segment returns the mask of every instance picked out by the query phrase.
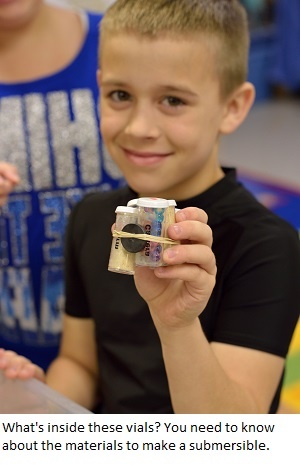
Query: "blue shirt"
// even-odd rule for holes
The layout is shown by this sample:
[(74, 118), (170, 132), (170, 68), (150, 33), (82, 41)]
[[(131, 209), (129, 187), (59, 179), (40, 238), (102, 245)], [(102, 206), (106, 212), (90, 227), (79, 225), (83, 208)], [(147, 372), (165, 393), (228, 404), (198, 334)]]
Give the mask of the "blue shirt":
[(10, 196), (8, 204), (3, 208), (0, 217), (0, 347), (16, 351), (46, 369), (51, 360), (56, 356), (61, 332), (62, 314), (64, 303), (63, 256), (65, 226), (72, 206), (89, 190), (108, 190), (123, 185), (121, 174), (107, 154), (101, 140), (99, 129), (98, 100), (99, 96), (96, 78), (98, 63), (98, 43), (100, 15), (95, 13), (87, 13), (88, 29), (84, 44), (75, 59), (66, 67), (55, 74), (34, 81), (14, 84), (0, 84), (0, 160), (12, 163), (17, 167), (22, 182)]

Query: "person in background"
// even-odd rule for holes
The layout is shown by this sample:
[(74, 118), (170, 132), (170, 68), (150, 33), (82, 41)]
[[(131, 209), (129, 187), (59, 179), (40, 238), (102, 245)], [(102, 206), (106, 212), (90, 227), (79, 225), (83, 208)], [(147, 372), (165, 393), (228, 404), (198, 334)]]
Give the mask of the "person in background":
[[(45, 377), (41, 369), (15, 353), (1, 350), (0, 367), (9, 378), (35, 376), (78, 403), (97, 412), (110, 413), (275, 413), (278, 408), (286, 355), (299, 314), (300, 288), (296, 277), (300, 275), (300, 245), (297, 233), (292, 226), (261, 205), (237, 180), (235, 170), (220, 166), (218, 155), (220, 138), (235, 131), (244, 121), (254, 101), (254, 86), (246, 81), (249, 40), (246, 12), (237, 0), (117, 0), (105, 14), (101, 28), (99, 84), (101, 91), (101, 129), (107, 148), (125, 176), (129, 186), (111, 192), (89, 194), (71, 212), (66, 239), (66, 301), (63, 334), (59, 355), (49, 368)], [(154, 268), (135, 266), (135, 277), (107, 271), (112, 240), (111, 227), (115, 219), (115, 208), (137, 197), (154, 197), (177, 200), (176, 223), (169, 226), (166, 235), (180, 243), (164, 250), (163, 259), (167, 265)]]
[[(2, 168), (6, 165), (6, 182), (10, 182), (1, 193), (4, 180), (0, 181), (0, 195), (5, 196), (11, 187), (16, 187), (1, 210), (0, 226), (0, 346), (20, 353), (46, 368), (57, 354), (61, 331), (64, 296), (63, 269), (63, 242), (67, 217), (74, 204), (89, 190), (107, 190), (118, 187), (123, 184), (121, 175), (106, 151), (100, 135), (98, 108), (99, 95), (96, 78), (100, 14), (88, 12), (70, 6), (47, 3), (41, 0), (19, 0), (8, 2), (0, 2), (0, 159)], [(8, 164), (13, 165), (15, 169), (8, 175)]]

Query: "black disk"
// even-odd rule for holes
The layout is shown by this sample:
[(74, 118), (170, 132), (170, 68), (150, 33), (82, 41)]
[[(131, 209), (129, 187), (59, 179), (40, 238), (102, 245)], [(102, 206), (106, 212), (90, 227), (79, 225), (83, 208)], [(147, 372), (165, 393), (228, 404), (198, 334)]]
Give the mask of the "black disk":
[[(121, 238), (121, 242), (123, 246), (128, 252), (132, 253), (136, 253), (142, 251), (145, 247), (146, 243), (144, 240), (133, 238)], [(131, 224), (129, 223), (123, 227), (122, 231), (125, 232), (133, 234), (144, 234), (144, 231), (142, 227), (136, 224)]]

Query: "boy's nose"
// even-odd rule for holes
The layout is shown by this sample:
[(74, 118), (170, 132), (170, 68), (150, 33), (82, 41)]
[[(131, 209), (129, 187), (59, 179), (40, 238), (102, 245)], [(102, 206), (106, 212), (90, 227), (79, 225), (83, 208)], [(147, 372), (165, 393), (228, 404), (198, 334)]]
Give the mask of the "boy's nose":
[(132, 110), (125, 129), (125, 133), (132, 136), (140, 138), (156, 138), (160, 135), (160, 131), (157, 120), (152, 110), (145, 106), (137, 107)]

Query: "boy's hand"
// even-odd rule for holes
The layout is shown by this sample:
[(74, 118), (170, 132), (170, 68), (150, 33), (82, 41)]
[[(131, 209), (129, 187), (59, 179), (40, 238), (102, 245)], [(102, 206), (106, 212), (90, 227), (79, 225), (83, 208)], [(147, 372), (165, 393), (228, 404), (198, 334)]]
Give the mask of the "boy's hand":
[(173, 246), (164, 252), (164, 260), (169, 266), (152, 269), (145, 267), (135, 267), (135, 283), (138, 291), (148, 304), (154, 322), (158, 330), (163, 329), (174, 329), (184, 327), (192, 324), (205, 308), (210, 297), (215, 284), (216, 272), (216, 266), (215, 257), (212, 251), (212, 232), (207, 223), (207, 216), (204, 211), (194, 207), (189, 207), (176, 213), (176, 223), (168, 228), (168, 236), (173, 239), (181, 241), (180, 245)]
[(45, 383), (45, 374), (43, 370), (39, 367), (26, 358), (17, 354), (16, 352), (0, 349), (0, 368), (3, 372), (4, 376), (9, 379), (23, 379), (35, 378)]
[(5, 162), (0, 162), (0, 207), (4, 205), (7, 199), (7, 197), (13, 189), (20, 181), (20, 179), (17, 173), (17, 170), (15, 166)]

